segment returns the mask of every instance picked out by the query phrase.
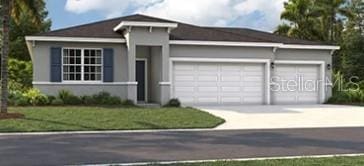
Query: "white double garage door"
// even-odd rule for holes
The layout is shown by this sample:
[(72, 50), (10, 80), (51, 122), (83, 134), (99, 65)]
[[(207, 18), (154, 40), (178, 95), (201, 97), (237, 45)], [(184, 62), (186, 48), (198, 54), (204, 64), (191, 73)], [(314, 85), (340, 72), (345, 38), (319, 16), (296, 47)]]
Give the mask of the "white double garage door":
[[(267, 67), (268, 63), (246, 63), (224, 62), (178, 62), (173, 62), (172, 85), (172, 96), (181, 100), (181, 102), (187, 105), (231, 105), (254, 104), (315, 104), (320, 103), (320, 87), (316, 84), (320, 78), (320, 65), (314, 64), (275, 64), (273, 69), (269, 66)], [(301, 84), (300, 82), (309, 82), (305, 85), (296, 85), (294, 82)], [(272, 77), (274, 82), (271, 81)]]

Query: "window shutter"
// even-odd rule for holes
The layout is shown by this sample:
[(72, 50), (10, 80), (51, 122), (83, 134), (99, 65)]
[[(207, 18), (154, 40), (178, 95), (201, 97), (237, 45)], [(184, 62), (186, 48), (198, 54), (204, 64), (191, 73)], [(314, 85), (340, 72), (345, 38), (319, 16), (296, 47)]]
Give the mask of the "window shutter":
[(114, 80), (113, 76), (114, 76), (113, 66), (114, 64), (114, 50), (111, 48), (104, 48), (103, 51), (103, 81), (106, 82), (113, 82)]
[(62, 48), (60, 47), (52, 47), (50, 53), (51, 51), (50, 59), (51, 63), (50, 61), (51, 67), (50, 65), (51, 70), (50, 72), (51, 76), (50, 81), (53, 82), (62, 82)]

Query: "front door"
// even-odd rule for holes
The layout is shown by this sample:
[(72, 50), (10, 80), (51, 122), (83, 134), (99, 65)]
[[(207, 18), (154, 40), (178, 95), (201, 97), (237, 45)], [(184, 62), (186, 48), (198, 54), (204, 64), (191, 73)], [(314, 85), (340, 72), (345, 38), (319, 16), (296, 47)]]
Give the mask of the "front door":
[(137, 60), (136, 63), (136, 80), (138, 84), (137, 85), (137, 100), (140, 101), (146, 101), (146, 61), (144, 60)]

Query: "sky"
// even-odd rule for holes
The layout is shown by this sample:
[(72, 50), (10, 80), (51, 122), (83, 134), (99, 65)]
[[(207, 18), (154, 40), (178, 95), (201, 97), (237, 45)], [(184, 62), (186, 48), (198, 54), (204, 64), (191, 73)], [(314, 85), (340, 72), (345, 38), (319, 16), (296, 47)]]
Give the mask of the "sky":
[(49, 12), (49, 16), (52, 20), (52, 30), (108, 19), (137, 13), (189, 23), (204, 26), (218, 26), (243, 27), (266, 31), (273, 31), (280, 22), (280, 14), (283, 9), (283, 3), (288, 0), (46, 0), (47, 8)]

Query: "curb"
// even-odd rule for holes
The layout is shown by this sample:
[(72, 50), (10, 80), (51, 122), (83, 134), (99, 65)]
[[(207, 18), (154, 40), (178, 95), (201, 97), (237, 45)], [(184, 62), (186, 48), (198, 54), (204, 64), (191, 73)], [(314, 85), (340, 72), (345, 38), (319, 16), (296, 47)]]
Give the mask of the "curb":
[(321, 155), (316, 155), (296, 156), (276, 157), (270, 157), (250, 158), (243, 158), (229, 159), (209, 160), (195, 160), (175, 161), (169, 161), (153, 162), (149, 162), (129, 163), (119, 163), (99, 164), (87, 164), (83, 166), (107, 166), (111, 165), (124, 166), (139, 166), (158, 165), (164, 165), (183, 164), (202, 163), (209, 162), (228, 161), (247, 161), (266, 160), (278, 160), (276, 159), (285, 160), (292, 159), (311, 158), (322, 158), (341, 157), (351, 157), (364, 156), (364, 153), (360, 153), (356, 154), (341, 154)]

